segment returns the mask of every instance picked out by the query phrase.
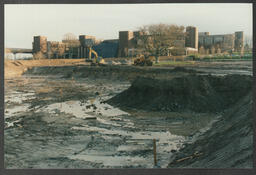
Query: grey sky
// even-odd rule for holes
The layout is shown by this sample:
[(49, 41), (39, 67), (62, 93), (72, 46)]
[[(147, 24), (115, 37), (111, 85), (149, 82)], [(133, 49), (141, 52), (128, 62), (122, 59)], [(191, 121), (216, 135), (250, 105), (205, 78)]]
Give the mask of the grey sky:
[(111, 39), (118, 38), (118, 31), (123, 30), (135, 30), (142, 25), (151, 24), (164, 23), (188, 26), (189, 25), (198, 26), (199, 32), (208, 31), (212, 34), (218, 34), (233, 33), (236, 31), (244, 31), (246, 35), (252, 35), (252, 4), (130, 4), (120, 5), (116, 4), (102, 5), (85, 5), (5, 5), (5, 43), (6, 47), (28, 48), (32, 48), (32, 40), (34, 35), (42, 35), (47, 36), (49, 40), (61, 41), (64, 34), (70, 32), (78, 36), (80, 34), (94, 35), (99, 39)]

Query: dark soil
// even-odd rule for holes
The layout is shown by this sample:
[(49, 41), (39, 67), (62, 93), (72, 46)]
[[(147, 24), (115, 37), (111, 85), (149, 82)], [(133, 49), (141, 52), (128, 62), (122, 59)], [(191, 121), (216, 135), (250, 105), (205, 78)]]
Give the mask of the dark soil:
[[(225, 111), (222, 118), (212, 126), (212, 128), (198, 138), (198, 139), (195, 143), (186, 145), (184, 148), (173, 157), (168, 167), (204, 168), (253, 168), (253, 129), (252, 100), (252, 93), (250, 93), (243, 98), (234, 106)], [(197, 152), (199, 156), (193, 156), (185, 160), (183, 159), (195, 154)]]
[(217, 113), (221, 114), (219, 120), (213, 124), (211, 128), (205, 132), (199, 132), (192, 135), (192, 141), (185, 144), (181, 150), (175, 153), (171, 157), (170, 163), (168, 167), (179, 168), (252, 168), (253, 158), (253, 128), (252, 124), (253, 120), (252, 111), (252, 77), (245, 75), (229, 75), (223, 76), (201, 75), (190, 74), (192, 75), (177, 77), (168, 80), (147, 78), (143, 77), (136, 79), (132, 84), (130, 88), (107, 101), (110, 104), (123, 108), (142, 109), (146, 111), (175, 111), (180, 112), (184, 111)]
[[(191, 138), (181, 150), (162, 154), (158, 151), (159, 163), (164, 158), (170, 163), (168, 167), (217, 168), (252, 168), (253, 156), (252, 97), (252, 76), (244, 75), (237, 75), (215, 76), (205, 74), (216, 72), (220, 75), (236, 73), (241, 74), (244, 69), (233, 63), (224, 66), (202, 67), (194, 67), (192, 71), (181, 67), (175, 68), (155, 68), (149, 67), (115, 66), (96, 67), (82, 66), (34, 67), (28, 70), (24, 75), (43, 76), (53, 76), (57, 80), (66, 79), (60, 84), (45, 82), (34, 88), (38, 98), (31, 101), (32, 107), (39, 107), (68, 100), (81, 100), (93, 96), (99, 96), (99, 92), (107, 91), (111, 95), (116, 95), (116, 89), (105, 90), (103, 85), (107, 82), (118, 83), (128, 80), (132, 83), (131, 87), (106, 102), (121, 108), (138, 112), (139, 116), (135, 115), (124, 118), (122, 127), (94, 122), (87, 125), (112, 130), (119, 129), (125, 130), (127, 120), (132, 122), (137, 130), (154, 131), (158, 132), (163, 128), (170, 128), (170, 132), (175, 134), (174, 128), (178, 126), (176, 132), (186, 131), (185, 135)], [(69, 115), (62, 113), (53, 114), (41, 113), (35, 114), (31, 111), (22, 115), (22, 119), (18, 124), (5, 130), (5, 153), (6, 164), (10, 167), (27, 167), (26, 165), (33, 167), (46, 167), (87, 168), (91, 167), (98, 168), (104, 168), (96, 163), (66, 159), (68, 153), (79, 153), (80, 150), (84, 150), (84, 146), (90, 143), (92, 131), (81, 130), (69, 131), (74, 126), (80, 126), (89, 122), (81, 119), (74, 119)], [(96, 151), (112, 151), (112, 147), (117, 147), (116, 140), (123, 144), (124, 136), (110, 135), (115, 139), (102, 139), (105, 134), (100, 131), (93, 131), (94, 135), (99, 137), (93, 145)], [(71, 81), (81, 78), (84, 82), (80, 87), (79, 81), (74, 88)], [(218, 117), (219, 121), (208, 127), (207, 123)], [(91, 80), (101, 82), (92, 87), (84, 87), (91, 84)], [(14, 121), (20, 119), (17, 114), (18, 119), (14, 117), (7, 120)], [(27, 89), (31, 87), (22, 85), (21, 89)], [(145, 117), (139, 117), (141, 113), (146, 113)], [(196, 125), (193, 130), (189, 129), (192, 125)], [(203, 122), (203, 118), (210, 118), (216, 116)], [(146, 148), (144, 154), (150, 154)], [(200, 130), (206, 126), (208, 130)], [(192, 119), (184, 121), (184, 118)], [(159, 114), (166, 115), (164, 118)], [(176, 122), (182, 123), (177, 126)]]
[(149, 111), (184, 111), (207, 112), (220, 112), (233, 105), (248, 93), (252, 88), (252, 76), (240, 75), (214, 76), (210, 75), (200, 75), (190, 74), (190, 75), (178, 77), (168, 80), (147, 78), (143, 77), (137, 78), (132, 84), (130, 88), (107, 101), (109, 104), (124, 108), (130, 108), (141, 109)]
[(168, 79), (173, 77), (177, 75), (183, 74), (185, 75), (193, 73), (201, 73), (198, 71), (190, 69), (186, 69), (182, 67), (170, 68), (166, 69), (166, 68), (141, 67), (133, 66), (109, 66), (111, 65), (105, 66), (96, 66), (94, 67), (90, 66), (86, 66), (80, 65), (82, 66), (58, 66), (56, 67), (52, 66), (38, 67), (34, 67), (25, 72), (25, 75), (54, 75), (59, 76), (63, 78), (80, 78), (103, 79), (115, 80), (124, 81), (128, 81), (126, 80), (132, 81), (138, 77), (138, 76), (143, 77), (157, 78)]

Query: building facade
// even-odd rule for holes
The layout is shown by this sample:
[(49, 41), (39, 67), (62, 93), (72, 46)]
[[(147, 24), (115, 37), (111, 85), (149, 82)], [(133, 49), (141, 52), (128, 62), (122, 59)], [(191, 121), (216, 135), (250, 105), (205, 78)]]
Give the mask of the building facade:
[[(139, 38), (144, 34), (138, 31), (119, 31), (119, 38), (118, 39), (99, 41), (101, 40), (97, 40), (95, 36), (85, 35), (80, 35), (78, 39), (62, 40), (61, 42), (53, 41), (47, 41), (47, 38), (44, 36), (35, 36), (33, 43), (33, 54), (41, 53), (47, 58), (89, 58), (89, 47), (93, 48), (98, 54), (100, 56), (104, 58), (113, 57), (133, 57), (137, 55), (140, 51), (138, 47), (140, 40)], [(185, 31), (183, 35), (176, 38), (173, 42), (172, 47), (168, 48), (165, 52), (161, 53), (161, 55), (169, 56), (173, 55), (177, 55), (202, 54), (215, 54), (237, 52), (243, 53), (244, 49), (244, 35), (242, 31), (236, 32), (233, 34), (216, 35), (212, 35), (208, 32), (198, 32), (198, 27), (188, 26)], [(143, 35), (149, 37), (149, 35)]]
[(235, 32), (234, 34), (214, 35), (210, 35), (210, 33), (208, 32), (201, 32), (203, 33), (199, 33), (199, 41), (198, 39), (199, 53), (202, 54), (212, 54), (225, 53), (238, 52), (242, 53), (243, 51), (243, 32)]
[(198, 49), (198, 29), (197, 27), (189, 26), (187, 28), (186, 26), (185, 41), (185, 47), (188, 47)]
[(41, 52), (42, 54), (46, 54), (47, 52), (47, 37), (43, 36), (34, 36), (34, 39), (32, 44), (33, 48), (33, 53), (36, 53)]
[(119, 31), (119, 44), (118, 53), (118, 57), (127, 57), (129, 52), (127, 51), (130, 49), (136, 48), (135, 47), (134, 42), (134, 32), (132, 31)]
[(235, 32), (235, 37), (234, 46), (235, 44), (234, 48), (235, 52), (243, 52), (244, 50), (244, 33), (241, 31), (237, 31), (239, 32)]

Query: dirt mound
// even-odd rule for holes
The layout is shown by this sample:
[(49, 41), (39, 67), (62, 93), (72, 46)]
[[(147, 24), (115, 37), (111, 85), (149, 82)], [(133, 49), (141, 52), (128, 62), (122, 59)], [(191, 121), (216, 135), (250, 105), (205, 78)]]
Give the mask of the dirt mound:
[(133, 66), (121, 65), (94, 66), (82, 65), (75, 65), (71, 66), (48, 66), (34, 67), (25, 72), (26, 75), (58, 75), (64, 78), (84, 78), (99, 79), (103, 79), (123, 81), (132, 81), (138, 77), (138, 76), (143, 77), (148, 77), (153, 78), (157, 77), (159, 79), (169, 79), (175, 76), (186, 75), (191, 74), (202, 73), (202, 72), (190, 69), (186, 69), (181, 67), (173, 68), (167, 68), (169, 69), (162, 68)]
[(5, 61), (5, 65), (4, 63), (5, 69), (5, 78), (10, 78), (19, 76), (27, 70), (27, 67), (23, 65), (20, 61)]
[(253, 168), (253, 129), (252, 100), (252, 93), (250, 93), (240, 100), (237, 104), (225, 111), (220, 120), (213, 125), (212, 128), (199, 137), (195, 143), (188, 144), (171, 158), (172, 159), (169, 167), (173, 167), (177, 168), (181, 167), (192, 168), (233, 168), (231, 167), (240, 168)]
[(109, 103), (116, 106), (126, 108), (132, 108), (153, 111), (157, 111), (161, 110), (168, 111), (184, 111), (207, 112), (219, 112), (233, 105), (248, 93), (252, 88), (252, 77), (243, 75), (229, 75), (220, 77), (209, 75), (199, 75), (191, 74), (186, 76), (178, 77), (168, 80), (147, 78), (143, 77), (137, 78), (132, 84), (130, 88), (107, 101)]
[(26, 72), (28, 69), (46, 66), (52, 67), (50, 66), (63, 66), (78, 65), (84, 62), (84, 60), (82, 59), (47, 59), (43, 60), (5, 60), (4, 64), (5, 68), (5, 78), (14, 78), (20, 76)]

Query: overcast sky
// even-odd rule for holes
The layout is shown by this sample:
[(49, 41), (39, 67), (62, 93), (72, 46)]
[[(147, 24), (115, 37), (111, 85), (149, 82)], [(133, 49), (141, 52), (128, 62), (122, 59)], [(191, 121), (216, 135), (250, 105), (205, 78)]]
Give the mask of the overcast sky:
[(52, 40), (61, 41), (65, 33), (71, 32), (78, 36), (79, 34), (93, 35), (100, 39), (118, 39), (118, 31), (123, 30), (135, 30), (142, 25), (164, 23), (188, 26), (190, 25), (197, 26), (200, 32), (208, 31), (211, 34), (222, 34), (233, 33), (236, 31), (244, 31), (246, 35), (252, 35), (252, 4), (128, 4), (123, 5), (117, 4), (110, 4), (108, 5), (5, 5), (5, 46), (11, 48), (32, 48), (32, 44), (33, 36), (38, 35), (42, 35), (47, 36), (48, 40)]

